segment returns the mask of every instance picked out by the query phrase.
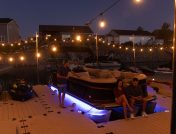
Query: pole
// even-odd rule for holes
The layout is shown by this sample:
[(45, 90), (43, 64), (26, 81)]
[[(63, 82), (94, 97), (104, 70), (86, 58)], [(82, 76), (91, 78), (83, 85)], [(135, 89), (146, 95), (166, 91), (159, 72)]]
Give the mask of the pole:
[(173, 44), (173, 48), (174, 46), (173, 53), (173, 79), (172, 84), (173, 82), (172, 97), (172, 105), (171, 120), (171, 129), (170, 133), (172, 134), (176, 134), (176, 73), (175, 75), (176, 71), (176, 0), (174, 0), (174, 29)]
[(98, 50), (99, 52), (98, 47), (98, 36), (96, 32), (96, 62), (98, 66), (99, 61), (98, 57), (99, 59), (99, 54)]
[(37, 84), (39, 84), (39, 68), (38, 64), (39, 60), (38, 57), (39, 59), (38, 54), (38, 35), (36, 31), (36, 60), (37, 74)]
[(136, 54), (135, 49), (134, 38), (134, 34), (133, 37), (133, 65), (136, 72)]

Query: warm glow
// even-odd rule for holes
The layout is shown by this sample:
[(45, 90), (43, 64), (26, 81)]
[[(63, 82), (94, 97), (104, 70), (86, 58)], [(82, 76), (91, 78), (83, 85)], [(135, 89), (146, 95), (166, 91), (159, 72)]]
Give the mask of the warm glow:
[(110, 43), (108, 43), (108, 46), (110, 46)]
[(135, 3), (139, 3), (143, 0), (134, 0)]
[(174, 49), (173, 45), (171, 48)]
[(152, 52), (153, 51), (150, 47), (149, 51)]
[(128, 47), (124, 48), (127, 50), (128, 50)]
[(113, 49), (115, 46), (116, 45), (113, 45)]
[(9, 58), (9, 62), (13, 62), (14, 59), (11, 57)]
[(2, 45), (3, 46), (5, 46), (4, 42)]
[(0, 55), (0, 60), (1, 62), (2, 58)]
[(74, 41), (75, 40), (72, 40), (72, 44)]
[(103, 44), (105, 44), (105, 41), (103, 41)]
[(56, 37), (54, 40), (55, 41), (57, 41)]
[(46, 40), (48, 40), (48, 37), (45, 37)]
[(20, 60), (23, 61), (24, 61), (25, 57), (24, 59), (24, 56), (20, 56)]
[(65, 42), (65, 40), (62, 41)]
[(87, 38), (87, 42), (88, 41), (91, 39)]
[(53, 52), (56, 52), (57, 51), (57, 47), (53, 46), (52, 49)]
[(135, 51), (134, 47), (132, 50), (133, 51)]
[(37, 58), (40, 58), (41, 56), (41, 54), (39, 53), (37, 53)]
[(140, 49), (141, 52), (143, 52), (143, 49)]
[(102, 28), (104, 28), (106, 25), (105, 21), (100, 21), (99, 26)]
[(120, 45), (119, 49), (123, 48), (121, 47)]
[(163, 48), (163, 47), (161, 47), (160, 49), (162, 52)]
[(76, 38), (77, 41), (81, 41), (81, 36), (79, 35), (77, 35)]
[(22, 43), (18, 43), (19, 47), (21, 44)]
[(13, 45), (15, 44), (11, 44), (11, 47), (15, 46)]
[(25, 44), (29, 43), (27, 42), (29, 41), (25, 40)]
[(33, 41), (33, 38), (29, 39), (32, 41)]

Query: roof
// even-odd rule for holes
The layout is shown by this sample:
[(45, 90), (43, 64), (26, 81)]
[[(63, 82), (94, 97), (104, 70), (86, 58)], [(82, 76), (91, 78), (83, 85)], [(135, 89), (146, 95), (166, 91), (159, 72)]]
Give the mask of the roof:
[(146, 36), (153, 36), (153, 34), (152, 33), (148, 31), (136, 30), (113, 30), (109, 33), (114, 32), (119, 35), (133, 35)]
[(61, 33), (93, 33), (89, 26), (72, 26), (56, 25), (39, 25), (39, 32), (45, 34), (50, 34), (54, 33), (52, 34)]
[(0, 18), (0, 23), (8, 23), (12, 21), (14, 19), (6, 18)]

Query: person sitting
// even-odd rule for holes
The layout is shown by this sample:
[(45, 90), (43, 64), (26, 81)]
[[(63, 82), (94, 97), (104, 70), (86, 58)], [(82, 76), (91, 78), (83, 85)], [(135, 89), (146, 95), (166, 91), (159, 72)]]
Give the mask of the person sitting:
[[(147, 102), (144, 96), (143, 97), (143, 93), (140, 85), (138, 84), (139, 82), (137, 78), (133, 78), (132, 83), (129, 87), (128, 86), (126, 90), (127, 98), (128, 98), (130, 102), (130, 105), (134, 110), (135, 108), (134, 104), (137, 102), (143, 103), (142, 104), (142, 116), (145, 117), (147, 116), (146, 111), (145, 113), (146, 107)], [(134, 113), (131, 113), (131, 118), (135, 118)]]
[(133, 112), (133, 110), (131, 106), (129, 104), (127, 99), (125, 95), (125, 92), (123, 86), (123, 81), (120, 79), (118, 79), (117, 82), (117, 87), (114, 91), (116, 103), (119, 105), (122, 105), (123, 106), (124, 118), (127, 119), (127, 106), (130, 111), (131, 112)]
[(69, 63), (67, 60), (63, 62), (63, 66), (62, 64), (58, 69), (57, 74), (58, 85), (59, 93), (58, 98), (59, 96), (59, 103), (60, 107), (64, 108), (64, 103), (65, 95), (68, 85), (67, 87), (68, 79), (68, 74), (70, 71), (69, 67)]

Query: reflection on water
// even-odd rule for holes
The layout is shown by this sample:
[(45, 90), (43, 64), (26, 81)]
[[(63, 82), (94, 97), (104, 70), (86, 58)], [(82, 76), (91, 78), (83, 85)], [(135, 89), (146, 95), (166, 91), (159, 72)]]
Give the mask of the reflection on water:
[(156, 73), (152, 76), (148, 76), (149, 79), (153, 79), (153, 78), (157, 81), (167, 82), (171, 83), (172, 81), (172, 79), (173, 73)]

